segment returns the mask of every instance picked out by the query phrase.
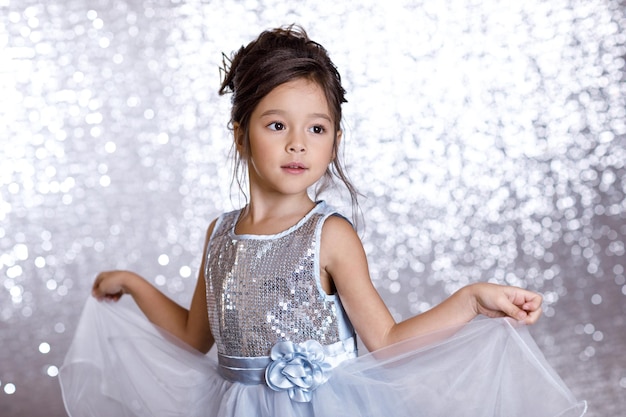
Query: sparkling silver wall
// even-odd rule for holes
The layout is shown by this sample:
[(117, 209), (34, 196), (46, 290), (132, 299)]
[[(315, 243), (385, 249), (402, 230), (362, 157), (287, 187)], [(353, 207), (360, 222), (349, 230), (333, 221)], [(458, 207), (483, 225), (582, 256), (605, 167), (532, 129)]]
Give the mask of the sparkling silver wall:
[(590, 416), (614, 416), (626, 410), (626, 273), (626, 167), (626, 87), (625, 80), (626, 24), (623, 2), (575, 0), (501, 2), (495, 0), (307, 2), (256, 1), (0, 0), (0, 413), (4, 416), (64, 416), (56, 376), (95, 274), (102, 269), (127, 268), (139, 271), (186, 306), (194, 285), (205, 227), (216, 214), (241, 203), (230, 181), (228, 114), (229, 99), (217, 97), (221, 52), (229, 53), (265, 29), (297, 21), (329, 50), (344, 77), (347, 90), (345, 158), (351, 177), (362, 192), (363, 235), (375, 283), (398, 319), (424, 311), (462, 285), (478, 280), (504, 282), (541, 291), (545, 297), (545, 318), (531, 330), (547, 356), (577, 395), (590, 401)]

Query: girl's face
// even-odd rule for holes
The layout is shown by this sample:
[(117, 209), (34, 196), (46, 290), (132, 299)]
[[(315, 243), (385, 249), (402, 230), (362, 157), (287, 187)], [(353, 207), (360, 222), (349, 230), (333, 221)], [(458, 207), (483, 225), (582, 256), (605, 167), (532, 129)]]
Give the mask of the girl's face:
[[(251, 115), (249, 126), (249, 155), (241, 155), (247, 160), (250, 182), (250, 186), (272, 193), (289, 194), (306, 193), (307, 189), (321, 178), (334, 157), (334, 142), (341, 139), (341, 131), (334, 131), (334, 122), (325, 96), (318, 84), (306, 79), (296, 79), (276, 87), (261, 100)], [(235, 122), (234, 129), (239, 153), (242, 152), (243, 129)]]

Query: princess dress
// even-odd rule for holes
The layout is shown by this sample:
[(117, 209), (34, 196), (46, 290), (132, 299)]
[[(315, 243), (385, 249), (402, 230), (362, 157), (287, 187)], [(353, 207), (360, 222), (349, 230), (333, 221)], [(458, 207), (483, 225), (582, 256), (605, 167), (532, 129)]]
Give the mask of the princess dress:
[(200, 354), (157, 327), (131, 307), (88, 300), (59, 376), (66, 408), (71, 416), (265, 416), (270, 417), (355, 416), (387, 417), (392, 416), (583, 416), (587, 405), (576, 400), (547, 363), (525, 327), (506, 319), (475, 320), (469, 324), (412, 339), (357, 357), (356, 336), (337, 295), (328, 295), (321, 289), (319, 277), (319, 256), (321, 232), (324, 221), (336, 212), (321, 201), (298, 224), (277, 235), (237, 235), (234, 230), (240, 211), (223, 214), (217, 221), (207, 249), (205, 270), (209, 319), (215, 342), (216, 356)]

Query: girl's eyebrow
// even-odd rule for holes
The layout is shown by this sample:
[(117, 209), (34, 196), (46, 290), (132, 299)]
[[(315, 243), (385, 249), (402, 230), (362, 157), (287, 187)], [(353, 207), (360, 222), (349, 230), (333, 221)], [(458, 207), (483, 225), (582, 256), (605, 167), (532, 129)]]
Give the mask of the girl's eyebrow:
[(322, 118), (327, 120), (327, 121), (332, 123), (332, 120), (330, 116), (324, 113), (314, 113), (310, 115), (316, 118)]
[[(261, 113), (260, 117), (270, 116), (275, 115), (284, 116), (288, 113), (286, 111), (278, 109), (271, 109)], [(312, 113), (308, 115), (308, 116), (312, 118), (319, 118), (326, 119), (327, 121), (332, 123), (332, 119), (331, 118), (328, 114), (322, 113)]]

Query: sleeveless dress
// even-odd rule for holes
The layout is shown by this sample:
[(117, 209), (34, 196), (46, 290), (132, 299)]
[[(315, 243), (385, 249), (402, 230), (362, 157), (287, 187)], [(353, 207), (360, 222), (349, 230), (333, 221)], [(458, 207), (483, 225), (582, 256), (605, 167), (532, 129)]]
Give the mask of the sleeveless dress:
[(205, 270), (209, 321), (215, 341), (214, 350), (205, 356), (149, 322), (127, 299), (114, 304), (87, 300), (74, 338), (59, 375), (65, 406), (70, 416), (193, 416), (214, 417), (423, 416), (511, 417), (516, 416), (582, 416), (586, 410), (586, 403), (577, 401), (540, 352), (525, 327), (507, 319), (478, 319), (468, 324), (408, 340), (377, 351), (357, 356), (356, 335), (337, 295), (327, 295), (320, 286), (319, 254), (322, 226), (327, 218), (338, 213), (321, 201), (298, 224), (277, 235), (235, 235), (235, 227), (240, 211), (223, 214), (217, 221), (208, 246)]

